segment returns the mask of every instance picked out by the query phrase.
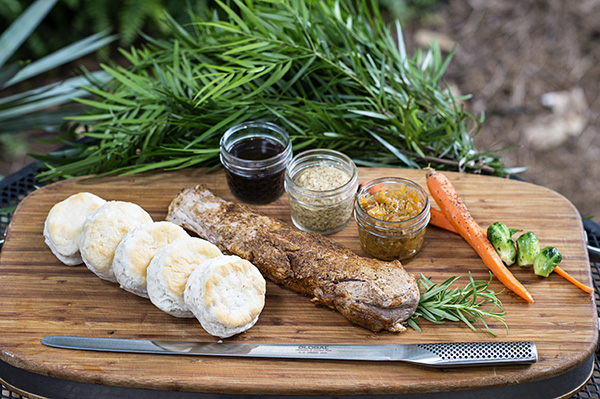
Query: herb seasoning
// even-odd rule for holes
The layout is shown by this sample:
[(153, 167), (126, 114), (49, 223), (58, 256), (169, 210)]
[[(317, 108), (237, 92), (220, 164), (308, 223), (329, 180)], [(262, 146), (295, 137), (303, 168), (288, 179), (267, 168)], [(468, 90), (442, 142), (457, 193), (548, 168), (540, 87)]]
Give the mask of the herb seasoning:
[(427, 194), (420, 186), (409, 180), (391, 177), (374, 180), (362, 186), (356, 198), (354, 215), (358, 226), (359, 237), (363, 251), (369, 255), (382, 260), (407, 260), (415, 256), (422, 246), (426, 226), (429, 221), (430, 206)]
[(289, 197), (291, 217), (294, 224), (302, 230), (316, 232), (323, 234), (332, 234), (342, 229), (352, 217), (352, 210), (354, 198), (357, 188), (357, 168), (350, 158), (343, 154), (334, 150), (318, 149), (304, 152), (293, 159), (286, 172), (285, 181), (285, 187)]
[(274, 124), (265, 122), (247, 122), (235, 126), (227, 131), (221, 139), (220, 154), (221, 161), (225, 169), (228, 186), (231, 192), (237, 199), (247, 203), (264, 204), (271, 202), (279, 198), (284, 192), (284, 171), (292, 156), (291, 142), (286, 132)]
[(351, 177), (347, 172), (329, 164), (311, 166), (306, 168), (293, 177), (293, 181), (298, 185), (309, 190), (318, 191), (324, 191), (333, 190), (342, 186), (348, 182)]

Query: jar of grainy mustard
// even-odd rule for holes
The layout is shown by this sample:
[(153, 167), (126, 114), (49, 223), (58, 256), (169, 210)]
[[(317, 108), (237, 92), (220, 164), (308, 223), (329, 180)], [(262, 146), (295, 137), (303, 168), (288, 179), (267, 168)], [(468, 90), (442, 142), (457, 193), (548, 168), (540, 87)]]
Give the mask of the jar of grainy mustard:
[(370, 256), (383, 260), (407, 260), (415, 256), (422, 247), (426, 228), (430, 217), (430, 206), (427, 194), (423, 188), (414, 182), (403, 178), (389, 177), (374, 180), (362, 185), (356, 197), (354, 209), (354, 214), (358, 227), (359, 238), (363, 251)]
[(358, 187), (358, 171), (356, 166), (350, 158), (344, 154), (334, 150), (324, 149), (307, 150), (295, 156), (288, 166), (285, 176), (285, 189), (289, 198), (291, 218), (295, 226), (304, 231), (315, 232), (322, 234), (332, 234), (344, 228), (352, 216), (355, 195)]

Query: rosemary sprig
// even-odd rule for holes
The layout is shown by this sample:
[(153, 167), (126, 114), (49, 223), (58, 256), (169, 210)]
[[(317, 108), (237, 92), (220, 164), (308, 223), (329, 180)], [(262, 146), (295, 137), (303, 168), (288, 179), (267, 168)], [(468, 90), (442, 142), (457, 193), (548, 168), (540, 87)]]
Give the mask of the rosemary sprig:
[[(496, 293), (489, 288), (492, 278), (491, 272), (489, 281), (479, 280), (475, 281), (469, 271), (469, 283), (463, 288), (457, 288), (451, 289), (452, 284), (457, 281), (459, 277), (452, 277), (439, 284), (435, 284), (428, 278), (423, 275), (417, 280), (421, 291), (421, 297), (417, 309), (409, 320), (408, 325), (421, 333), (421, 330), (417, 323), (417, 319), (421, 317), (433, 323), (441, 324), (446, 321), (463, 322), (473, 330), (478, 331), (474, 324), (479, 320), (488, 332), (494, 336), (498, 336), (490, 328), (485, 319), (490, 318), (500, 322), (504, 325), (508, 335), (508, 326), (505, 321), (505, 312), (502, 304)], [(490, 304), (492, 309), (486, 310), (482, 309), (485, 304)]]
[(358, 165), (367, 166), (420, 168), (429, 165), (437, 169), (504, 174), (502, 159), (494, 153), (480, 153), (474, 148), (473, 137), (481, 128), (482, 120), (465, 111), (460, 98), (455, 97), (444, 83), (443, 75), (452, 57), (443, 58), (439, 46), (433, 43), (427, 52), (417, 50), (412, 58), (407, 55), (400, 25), (386, 26), (376, 0), (343, 1), (331, 0), (215, 0), (218, 10), (192, 15), (193, 24), (183, 27), (167, 16), (173, 40), (156, 40), (149, 37), (147, 46), (121, 51), (129, 66), (103, 65), (104, 70), (113, 78), (109, 84), (102, 84), (91, 79), (87, 89), (94, 98), (79, 100), (92, 109), (86, 115), (70, 118), (80, 124), (92, 126), (82, 134), (94, 140), (73, 147), (73, 151), (39, 158), (47, 162), (48, 168), (41, 177), (46, 179), (96, 173), (135, 173), (152, 169), (177, 169), (196, 165), (210, 167), (219, 164), (218, 152), (219, 138), (228, 127), (252, 119), (264, 119), (280, 124), (290, 133), (295, 151), (317, 147), (334, 149), (347, 153)]

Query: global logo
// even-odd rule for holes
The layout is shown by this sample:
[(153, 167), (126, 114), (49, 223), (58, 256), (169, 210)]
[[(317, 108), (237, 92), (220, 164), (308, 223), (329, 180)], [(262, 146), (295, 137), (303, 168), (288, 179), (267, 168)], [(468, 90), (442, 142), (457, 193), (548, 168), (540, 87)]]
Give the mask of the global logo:
[(298, 347), (298, 351), (307, 352), (319, 352), (328, 351), (329, 347), (326, 345), (299, 345)]

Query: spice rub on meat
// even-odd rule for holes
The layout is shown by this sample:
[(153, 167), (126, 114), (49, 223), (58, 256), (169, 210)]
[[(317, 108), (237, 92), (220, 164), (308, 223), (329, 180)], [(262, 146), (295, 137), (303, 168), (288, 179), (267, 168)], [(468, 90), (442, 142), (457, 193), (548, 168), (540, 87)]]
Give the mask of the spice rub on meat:
[(265, 277), (276, 283), (313, 297), (312, 301), (335, 309), (352, 322), (375, 332), (382, 331), (401, 332), (406, 329), (402, 323), (412, 315), (419, 303), (419, 291), (415, 278), (404, 269), (399, 261), (386, 262), (360, 256), (331, 239), (316, 233), (303, 232), (283, 222), (267, 216), (245, 205), (226, 201), (216, 196), (203, 185), (183, 189), (170, 204), (167, 219), (195, 233), (219, 247), (222, 251), (237, 255), (253, 263)]

